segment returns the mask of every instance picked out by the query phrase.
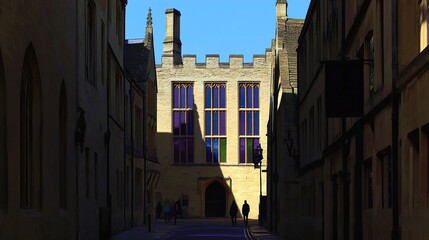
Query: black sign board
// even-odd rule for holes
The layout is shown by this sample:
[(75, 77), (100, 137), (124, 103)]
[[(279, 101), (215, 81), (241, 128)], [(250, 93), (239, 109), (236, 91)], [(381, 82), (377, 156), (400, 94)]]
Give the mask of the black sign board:
[(359, 117), (363, 115), (363, 61), (357, 60), (347, 60), (343, 61), (325, 61), (325, 103), (326, 115), (328, 118), (341, 117)]

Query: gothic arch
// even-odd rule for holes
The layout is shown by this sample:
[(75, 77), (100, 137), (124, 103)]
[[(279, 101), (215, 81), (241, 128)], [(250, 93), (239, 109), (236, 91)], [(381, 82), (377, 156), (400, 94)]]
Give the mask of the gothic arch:
[(39, 209), (41, 206), (41, 202), (42, 148), (42, 105), (41, 82), (39, 67), (34, 47), (31, 43), (27, 48), (24, 59), (22, 72), (20, 102), (20, 141), (21, 157), (20, 161), (21, 165), (21, 208)]
[(225, 184), (220, 181), (214, 180), (209, 182), (208, 182), (207, 186), (205, 189), (204, 193), (205, 197), (204, 196), (205, 202), (205, 216), (208, 217), (225, 217), (227, 203), (227, 188), (225, 188)]
[(0, 209), (4, 209), (7, 207), (8, 187), (8, 174), (7, 153), (7, 148), (6, 115), (6, 92), (4, 68), (3, 63), (1, 49), (0, 50)]
[(59, 207), (65, 209), (66, 209), (67, 205), (67, 160), (66, 162), (67, 156), (67, 136), (66, 132), (67, 126), (67, 96), (66, 92), (65, 83), (63, 79), (61, 86), (60, 92), (59, 107), (59, 169), (58, 173), (59, 179), (58, 177), (59, 187)]

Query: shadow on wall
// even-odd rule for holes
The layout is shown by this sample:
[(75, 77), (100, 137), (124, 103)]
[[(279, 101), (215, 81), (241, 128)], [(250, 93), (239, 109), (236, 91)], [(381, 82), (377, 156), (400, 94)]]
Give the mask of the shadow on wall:
[[(229, 209), (233, 200), (237, 202), (232, 191), (234, 178), (228, 176), (224, 176), (219, 163), (226, 160), (226, 155), (227, 148), (226, 137), (224, 138), (219, 134), (222, 127), (226, 128), (226, 119), (221, 120), (220, 116), (209, 124), (215, 124), (219, 125), (211, 128), (213, 132), (204, 134), (200, 125), (194, 123), (207, 122), (204, 120), (200, 121), (200, 115), (197, 106), (193, 103), (195, 99), (190, 99), (186, 98), (188, 102), (192, 102), (191, 108), (186, 108), (186, 104), (182, 106), (174, 106), (172, 113), (172, 132), (157, 132), (158, 156), (161, 166), (160, 193), (156, 200), (164, 205), (170, 205), (180, 198), (181, 209), (181, 217), (229, 217)], [(241, 217), (240, 211), (238, 211), (237, 217)], [(241, 205), (237, 204), (239, 210)], [(191, 90), (188, 94), (193, 94)]]

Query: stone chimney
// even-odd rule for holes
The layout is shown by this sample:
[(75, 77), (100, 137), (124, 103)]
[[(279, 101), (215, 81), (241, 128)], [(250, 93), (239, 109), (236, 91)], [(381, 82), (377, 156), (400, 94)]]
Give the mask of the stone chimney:
[(276, 3), (276, 14), (277, 18), (287, 18), (287, 10), (288, 4), (286, 0), (277, 0)]
[(285, 41), (286, 23), (288, 18), (287, 15), (287, 8), (288, 4), (286, 0), (277, 0), (276, 3), (276, 48), (279, 49), (284, 49), (285, 47), (284, 45)]
[(181, 50), (180, 29), (180, 18), (181, 14), (178, 10), (174, 9), (167, 9), (165, 13), (166, 15), (166, 33), (164, 43), (163, 55), (163, 59), (166, 58), (172, 58), (172, 62), (174, 65), (178, 64), (182, 64)]

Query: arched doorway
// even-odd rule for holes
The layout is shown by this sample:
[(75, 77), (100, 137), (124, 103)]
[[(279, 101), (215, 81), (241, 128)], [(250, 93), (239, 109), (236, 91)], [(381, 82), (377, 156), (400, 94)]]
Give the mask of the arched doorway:
[(224, 186), (220, 183), (216, 181), (214, 181), (206, 188), (205, 195), (205, 216), (208, 217), (225, 217), (226, 207), (226, 192)]

